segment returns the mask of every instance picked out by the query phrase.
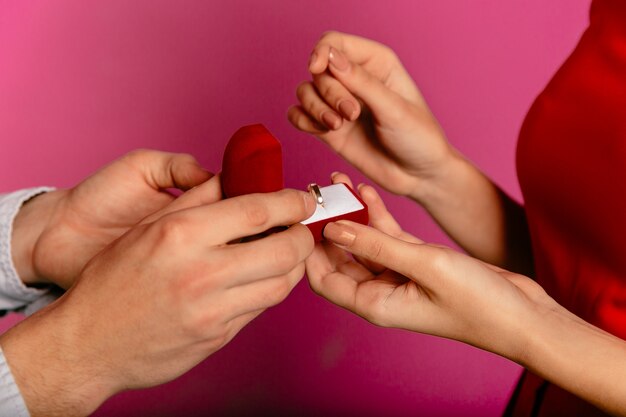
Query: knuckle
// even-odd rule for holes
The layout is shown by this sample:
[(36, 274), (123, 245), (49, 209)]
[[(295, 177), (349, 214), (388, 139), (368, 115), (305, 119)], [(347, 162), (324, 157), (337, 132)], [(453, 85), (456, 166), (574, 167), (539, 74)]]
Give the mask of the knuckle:
[(380, 240), (376, 239), (377, 240), (372, 240), (366, 243), (365, 252), (371, 260), (376, 261), (380, 260), (382, 256), (384, 248), (384, 242)]
[(307, 207), (305, 199), (302, 192), (290, 189), (286, 189), (281, 191), (280, 190), (281, 207), (285, 207), (283, 213), (286, 218), (284, 219), (290, 222), (292, 221), (301, 220), (307, 215)]
[(324, 110), (324, 108), (320, 105), (320, 101), (317, 98), (313, 99), (307, 100), (303, 102), (303, 107), (309, 115), (319, 117)]
[(289, 108), (287, 112), (287, 116), (291, 123), (292, 121), (292, 123), (296, 120), (297, 120), (299, 113), (298, 108), (299, 107), (294, 105)]
[(139, 148), (131, 151), (126, 154), (127, 157), (131, 159), (145, 157), (154, 151), (144, 148)]
[(230, 325), (230, 321), (226, 319), (224, 314), (218, 312), (218, 309), (213, 309), (212, 312), (204, 316), (201, 322), (198, 323), (198, 327), (203, 334), (203, 338), (210, 340), (212, 345), (220, 347), (227, 343)]
[(297, 128), (303, 131), (306, 127), (304, 115), (300, 112), (295, 109), (291, 109), (288, 113), (288, 118), (291, 124)]
[(370, 305), (364, 309), (363, 313), (361, 314), (364, 318), (366, 320), (372, 324), (377, 325), (375, 326), (385, 327), (385, 321), (381, 313), (382, 308), (378, 305)]
[(185, 222), (181, 219), (183, 218), (171, 216), (163, 221), (160, 226), (160, 232), (164, 240), (177, 242), (181, 240), (181, 239), (185, 233)]
[(226, 345), (230, 340), (231, 339), (229, 331), (225, 329), (213, 337), (212, 342), (216, 349), (219, 349)]
[(318, 90), (322, 96), (327, 98), (328, 99), (337, 96), (336, 92), (336, 88), (327, 80), (321, 79), (319, 85), (317, 86)]
[(176, 245), (184, 242), (187, 234), (187, 221), (179, 216), (173, 216), (169, 215), (157, 223), (158, 227), (159, 241), (160, 241), (166, 244), (172, 244)]
[(387, 45), (381, 44), (381, 50), (384, 55), (388, 61), (395, 62), (399, 62), (399, 58), (395, 51)]
[(204, 311), (202, 315), (196, 311), (192, 310), (186, 310), (182, 315), (181, 313), (180, 326), (181, 330), (186, 337), (192, 340), (202, 340), (205, 336), (205, 328), (201, 325), (209, 318), (210, 320), (210, 313)]
[(299, 113), (296, 118), (295, 123), (297, 127), (301, 130), (308, 132), (314, 132), (315, 128), (311, 126), (312, 124), (311, 120), (305, 115), (301, 113)]
[[(315, 242), (312, 234), (308, 227), (304, 225), (300, 224), (296, 224), (290, 227), (295, 229), (297, 234), (294, 238), (294, 246), (299, 248), (299, 253), (304, 253), (306, 258), (311, 254), (315, 246)], [(300, 261), (300, 258), (297, 260)]]
[(366, 89), (370, 89), (375, 88), (376, 84), (380, 82), (375, 76), (369, 73), (361, 67), (357, 65), (350, 63), (348, 70), (353, 78), (362, 88)]
[(273, 265), (281, 272), (287, 272), (293, 269), (300, 260), (299, 257), (299, 252), (290, 238), (289, 240), (284, 239), (279, 241), (274, 245), (273, 252)]
[(131, 151), (127, 153), (124, 157), (128, 162), (133, 163), (138, 163), (140, 164), (152, 158), (157, 152), (153, 150), (143, 148), (139, 148)]
[(189, 296), (189, 292), (186, 288), (182, 290), (174, 290), (173, 293), (176, 298), (176, 302), (174, 312), (177, 312), (179, 326), (181, 331), (185, 337), (195, 340), (205, 339), (207, 333), (207, 329), (215, 327), (218, 323), (218, 316), (213, 308), (201, 309), (197, 308), (197, 304)]
[(296, 91), (296, 96), (298, 100), (302, 102), (304, 98), (309, 85), (309, 81), (303, 81), (297, 86)]
[(450, 270), (452, 263), (452, 257), (449, 251), (444, 249), (440, 249), (433, 252), (429, 257), (432, 269), (438, 274), (446, 274)]
[(270, 216), (268, 208), (263, 204), (253, 198), (249, 198), (242, 202), (241, 210), (248, 225), (255, 227), (259, 227), (263, 226), (269, 222)]
[(333, 30), (329, 30), (323, 32), (318, 43), (320, 43), (324, 41), (330, 41), (334, 39), (341, 34), (337, 31)]
[(184, 336), (192, 340), (204, 340), (218, 336), (222, 333), (225, 324), (226, 316), (224, 310), (216, 306), (200, 306), (199, 302), (188, 303), (179, 309), (179, 326)]
[(290, 123), (295, 127), (300, 130), (305, 130), (307, 126), (306, 123), (306, 118), (303, 112), (303, 106), (292, 106), (288, 111), (287, 116)]
[(196, 158), (192, 155), (188, 153), (180, 153), (176, 155), (176, 157), (180, 163), (186, 163), (197, 164), (197, 162)]
[(277, 279), (274, 285), (271, 293), (268, 298), (270, 305), (276, 305), (280, 303), (286, 299), (291, 292), (292, 286), (287, 276)]
[(357, 314), (361, 316), (366, 320), (371, 323), (378, 326), (385, 327), (388, 323), (387, 317), (388, 313), (383, 298), (382, 300), (378, 295), (366, 298), (359, 297), (361, 301), (356, 307)]
[(390, 313), (389, 308), (386, 302), (387, 301), (387, 297), (380, 294), (373, 299), (371, 305), (373, 306), (371, 316), (371, 323), (381, 327), (393, 327), (392, 315)]
[(389, 106), (386, 110), (386, 117), (391, 123), (396, 124), (402, 123), (407, 120), (413, 120), (407, 116), (413, 114), (415, 111), (411, 104), (404, 100), (395, 100), (393, 106)]

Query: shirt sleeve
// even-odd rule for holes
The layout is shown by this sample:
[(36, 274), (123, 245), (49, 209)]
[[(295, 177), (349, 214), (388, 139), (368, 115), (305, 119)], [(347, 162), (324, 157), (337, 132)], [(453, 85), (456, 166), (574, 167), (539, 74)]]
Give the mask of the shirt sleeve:
[(23, 398), (20, 393), (19, 389), (14, 379), (5, 357), (1, 348), (0, 349), (0, 416), (30, 417), (30, 415)]
[(30, 199), (39, 194), (53, 190), (49, 186), (22, 190), (8, 194), (0, 195), (0, 312), (20, 309), (32, 314), (36, 309), (41, 308), (53, 301), (56, 297), (50, 295), (50, 290), (27, 287), (21, 280), (18, 275), (13, 262), (11, 252), (11, 242), (13, 222), (21, 206)]

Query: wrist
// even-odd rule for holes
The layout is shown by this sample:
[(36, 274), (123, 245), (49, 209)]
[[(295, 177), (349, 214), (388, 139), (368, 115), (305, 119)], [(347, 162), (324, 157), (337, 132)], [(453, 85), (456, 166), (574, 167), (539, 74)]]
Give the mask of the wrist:
[(521, 365), (541, 376), (549, 378), (561, 368), (565, 369), (574, 361), (580, 358), (591, 358), (593, 349), (588, 346), (594, 343), (594, 339), (599, 340), (624, 342), (583, 320), (554, 302), (554, 308), (544, 308), (536, 314), (524, 337), (524, 344), (525, 348), (520, 354), (516, 361)]
[[(534, 369), (532, 365), (538, 352), (538, 343), (548, 335), (555, 321), (562, 322), (564, 314), (572, 315), (549, 296), (539, 285), (527, 278), (519, 276), (517, 283), (517, 296), (504, 298), (485, 309), (478, 323), (475, 318), (470, 319), (470, 323), (462, 333), (468, 338), (460, 339), (474, 346), (506, 358), (530, 369)], [(511, 283), (505, 282), (505, 287), (510, 287)], [(501, 280), (508, 281), (503, 276)]]
[(449, 202), (451, 191), (458, 187), (459, 180), (462, 179), (473, 166), (457, 151), (450, 146), (450, 151), (436, 165), (436, 169), (431, 170), (428, 174), (412, 175), (416, 178), (415, 185), (406, 196), (426, 208), (445, 202)]
[(92, 353), (88, 338), (83, 337), (80, 324), (72, 312), (63, 312), (62, 299), (25, 320), (0, 337), (0, 342), (15, 381), (32, 416), (82, 416), (91, 414), (108, 398), (116, 393), (103, 365), (105, 358), (96, 358)]
[[(588, 356), (583, 341), (587, 341), (595, 337), (617, 339), (611, 335), (583, 320), (567, 310), (543, 292), (540, 299), (529, 299), (524, 308), (510, 318), (508, 326), (509, 334), (498, 334), (493, 343), (490, 350), (515, 362), (537, 374), (545, 378), (550, 377), (552, 372), (561, 365), (565, 365), (578, 357)], [(577, 350), (581, 350), (578, 354), (568, 355)]]
[(507, 328), (507, 334), (496, 335), (491, 351), (509, 359), (528, 369), (533, 369), (532, 362), (537, 352), (537, 341), (542, 339), (543, 327), (547, 321), (559, 316), (561, 307), (554, 303), (554, 306), (549, 307), (545, 305), (534, 303), (528, 303), (526, 307), (510, 318)]
[(534, 325), (527, 330), (525, 350), (516, 361), (532, 372), (611, 414), (621, 415), (626, 408), (626, 388), (622, 382), (623, 376), (626, 372), (626, 343), (621, 339), (583, 320), (554, 302), (554, 308), (544, 309), (544, 313), (535, 318)]
[(58, 190), (40, 194), (25, 202), (20, 209), (13, 222), (13, 228), (11, 240), (11, 254), (14, 265), (20, 279), (27, 285), (48, 284), (48, 280), (40, 274), (34, 262), (33, 256), (36, 244), (49, 222), (59, 202), (65, 196), (65, 191)]

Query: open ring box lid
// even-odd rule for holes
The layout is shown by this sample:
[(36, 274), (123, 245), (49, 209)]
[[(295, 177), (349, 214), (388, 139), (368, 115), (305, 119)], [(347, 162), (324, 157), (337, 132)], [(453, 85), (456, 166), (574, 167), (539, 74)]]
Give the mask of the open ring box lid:
[[(226, 198), (255, 193), (275, 192), (284, 189), (282, 154), (282, 145), (261, 123), (242, 127), (233, 134), (226, 147), (223, 157), (221, 180), (223, 194)], [(340, 220), (349, 220), (363, 224), (367, 224), (369, 220), (367, 206), (357, 194), (346, 184), (340, 183), (318, 188), (324, 203), (317, 205), (316, 210), (313, 215), (301, 223), (308, 227), (312, 233), (316, 242), (323, 240), (323, 229), (328, 223)]]

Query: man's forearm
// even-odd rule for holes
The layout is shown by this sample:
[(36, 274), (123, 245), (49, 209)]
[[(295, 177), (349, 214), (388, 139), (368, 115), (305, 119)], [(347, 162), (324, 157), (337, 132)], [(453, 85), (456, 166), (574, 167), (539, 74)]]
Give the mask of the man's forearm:
[(84, 329), (88, 328), (88, 324), (81, 323), (82, 318), (74, 316), (65, 310), (64, 299), (49, 306), (18, 324), (0, 337), (0, 344), (19, 390), (32, 417), (83, 416), (93, 413), (103, 401), (114, 393), (107, 385), (101, 382), (106, 380), (106, 357), (97, 357), (91, 348), (89, 335), (84, 333)]

